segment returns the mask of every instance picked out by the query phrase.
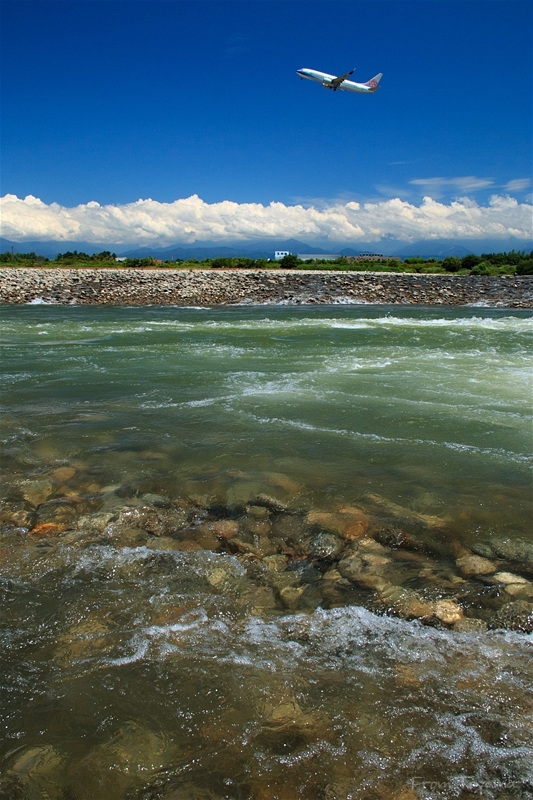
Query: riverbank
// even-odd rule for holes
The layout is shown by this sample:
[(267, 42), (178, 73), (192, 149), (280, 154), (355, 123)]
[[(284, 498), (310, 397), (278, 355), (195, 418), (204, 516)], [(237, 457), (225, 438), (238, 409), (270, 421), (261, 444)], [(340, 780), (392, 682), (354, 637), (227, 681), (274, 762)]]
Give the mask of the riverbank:
[(24, 304), (40, 302), (58, 304), (111, 305), (156, 305), (201, 306), (281, 303), (294, 304), (365, 303), (451, 305), (480, 305), (514, 308), (533, 308), (533, 276), (503, 276), (499, 277), (328, 271), (274, 270), (186, 270), (138, 269), (123, 270), (0, 268), (0, 304)]

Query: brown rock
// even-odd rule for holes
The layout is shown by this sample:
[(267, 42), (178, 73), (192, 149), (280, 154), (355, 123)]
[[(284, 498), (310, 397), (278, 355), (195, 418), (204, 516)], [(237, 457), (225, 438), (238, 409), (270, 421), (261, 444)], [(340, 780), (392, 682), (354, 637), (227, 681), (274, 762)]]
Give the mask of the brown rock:
[(203, 549), (199, 543), (195, 541), (189, 540), (182, 540), (177, 544), (176, 549), (183, 551), (195, 551)]
[(64, 466), (65, 467), (60, 467), (53, 471), (52, 477), (59, 482), (66, 482), (70, 480), (76, 473), (76, 469), (72, 467)]
[(37, 525), (29, 531), (29, 535), (33, 535), (43, 537), (53, 536), (61, 533), (65, 531), (65, 527), (62, 523), (48, 522), (37, 524)]
[(451, 625), (460, 621), (464, 615), (462, 608), (455, 602), (451, 600), (440, 600), (435, 603), (435, 607), (434, 616), (445, 624)]
[(235, 537), (239, 532), (239, 527), (238, 523), (232, 520), (221, 520), (213, 523), (213, 530), (216, 536), (225, 539), (231, 539)]
[(51, 482), (47, 480), (37, 480), (26, 484), (23, 488), (23, 498), (32, 505), (37, 507), (47, 501), (53, 491), (53, 486)]
[(496, 566), (489, 560), (480, 556), (472, 555), (457, 558), (456, 564), (463, 576), (468, 577), (474, 577), (480, 575), (486, 575), (496, 572)]
[(353, 541), (363, 538), (367, 533), (370, 523), (370, 518), (362, 511), (355, 507), (345, 507), (336, 513), (330, 512), (313, 511), (308, 514), (307, 519), (308, 524), (342, 536), (346, 540)]

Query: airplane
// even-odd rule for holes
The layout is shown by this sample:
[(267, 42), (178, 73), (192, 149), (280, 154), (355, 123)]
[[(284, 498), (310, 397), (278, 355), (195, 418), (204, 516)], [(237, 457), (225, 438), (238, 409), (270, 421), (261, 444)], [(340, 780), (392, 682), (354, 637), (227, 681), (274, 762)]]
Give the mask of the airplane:
[(359, 83), (347, 80), (348, 77), (353, 74), (355, 68), (343, 75), (337, 76), (306, 68), (303, 68), (296, 71), (301, 80), (305, 78), (313, 81), (320, 82), (324, 88), (328, 89), (362, 93), (374, 93), (379, 87), (378, 85), (383, 73), (380, 73), (365, 83)]

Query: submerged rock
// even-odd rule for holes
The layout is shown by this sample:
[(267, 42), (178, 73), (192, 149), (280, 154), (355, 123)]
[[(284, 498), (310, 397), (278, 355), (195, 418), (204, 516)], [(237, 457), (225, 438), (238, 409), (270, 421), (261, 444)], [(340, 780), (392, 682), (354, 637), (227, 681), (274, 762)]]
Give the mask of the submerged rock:
[(149, 506), (153, 506), (159, 508), (167, 509), (171, 507), (172, 503), (169, 497), (157, 494), (152, 493), (148, 493), (143, 495), (140, 499), (143, 504)]
[(462, 633), (472, 633), (474, 634), (486, 631), (488, 627), (487, 623), (483, 620), (476, 618), (469, 618), (463, 617), (455, 622), (453, 625), (453, 630)]
[(307, 523), (311, 526), (341, 536), (344, 540), (353, 541), (362, 538), (366, 535), (370, 524), (370, 519), (366, 513), (360, 509), (355, 507), (345, 507), (336, 512), (314, 511), (309, 512), (307, 516)]
[(436, 619), (438, 619), (447, 625), (452, 625), (458, 623), (464, 617), (464, 612), (457, 602), (449, 599), (436, 601), (434, 608), (434, 615)]
[(365, 499), (382, 509), (390, 515), (399, 519), (408, 520), (413, 520), (421, 523), (426, 526), (433, 528), (434, 527), (440, 528), (445, 527), (447, 523), (442, 519), (436, 516), (419, 513), (396, 503), (375, 493), (366, 493)]
[(497, 566), (489, 560), (480, 556), (472, 555), (458, 558), (455, 563), (464, 577), (474, 577), (480, 575), (486, 575), (496, 572)]
[(56, 469), (52, 472), (52, 476), (55, 480), (59, 482), (64, 483), (68, 482), (76, 474), (76, 470), (74, 467), (64, 466)]
[(312, 559), (334, 559), (339, 555), (343, 548), (344, 544), (340, 538), (334, 534), (326, 533), (319, 533), (312, 538), (310, 543), (309, 554)]
[(273, 512), (284, 512), (288, 510), (288, 506), (277, 498), (264, 494), (258, 494), (250, 498), (249, 503), (252, 505), (264, 507)]
[(76, 786), (80, 786), (82, 799), (125, 797), (127, 791), (131, 789), (132, 785), (144, 783), (147, 777), (172, 764), (178, 755), (179, 751), (170, 738), (161, 736), (131, 720), (124, 725), (110, 741), (98, 746), (78, 765)]
[(37, 507), (44, 503), (52, 494), (54, 489), (53, 484), (50, 480), (42, 480), (30, 481), (24, 482), (21, 486), (22, 495), (25, 500), (33, 506)]
[(0, 797), (12, 800), (31, 800), (39, 798), (47, 798), (47, 800), (61, 800), (62, 796), (61, 783), (60, 779), (64, 768), (64, 758), (51, 745), (43, 745), (24, 748), (15, 753), (9, 769), (0, 779)]
[(64, 532), (67, 528), (62, 523), (50, 522), (43, 522), (34, 526), (29, 532), (29, 536), (36, 536), (45, 537), (58, 535)]
[(515, 574), (507, 572), (498, 572), (493, 575), (493, 580), (499, 583), (506, 584), (526, 584), (529, 582), (524, 578)]

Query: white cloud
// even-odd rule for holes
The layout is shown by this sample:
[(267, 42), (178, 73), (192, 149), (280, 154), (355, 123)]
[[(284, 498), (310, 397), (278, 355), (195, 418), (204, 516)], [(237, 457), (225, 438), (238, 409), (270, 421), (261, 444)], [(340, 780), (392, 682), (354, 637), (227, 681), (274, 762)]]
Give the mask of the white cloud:
[(189, 243), (205, 241), (252, 241), (258, 238), (302, 238), (309, 241), (328, 239), (337, 242), (378, 242), (386, 236), (405, 242), (427, 239), (450, 238), (472, 239), (517, 237), (524, 240), (533, 237), (532, 207), (511, 197), (493, 196), (488, 205), (483, 206), (465, 197), (446, 204), (427, 197), (418, 205), (396, 198), (375, 202), (337, 201), (326, 207), (308, 207), (273, 202), (266, 206), (256, 203), (238, 203), (230, 201), (208, 204), (195, 195), (167, 204), (148, 199), (121, 205), (101, 205), (94, 201), (71, 208), (54, 203), (48, 205), (33, 196), (20, 199), (13, 194), (1, 198), (2, 236), (17, 242), (29, 240), (85, 241), (91, 243), (130, 244), (158, 244)]
[(464, 177), (446, 178), (440, 177), (413, 179), (409, 182), (414, 185), (423, 187), (425, 191), (431, 192), (434, 197), (440, 197), (451, 190), (455, 190), (461, 192), (471, 192), (494, 187), (494, 180), (490, 178), (479, 178), (475, 176), (462, 176)]
[(522, 179), (514, 179), (507, 182), (503, 187), (506, 191), (510, 192), (523, 191), (530, 187), (531, 182), (531, 178), (524, 178)]

